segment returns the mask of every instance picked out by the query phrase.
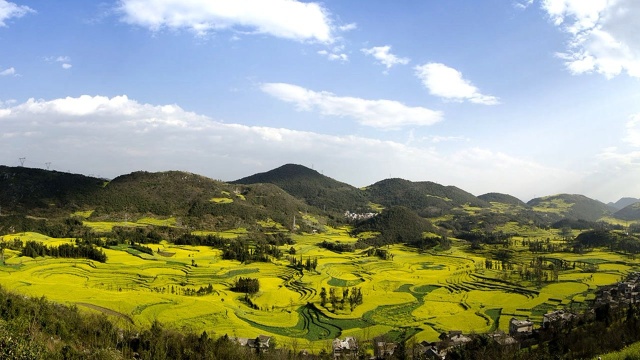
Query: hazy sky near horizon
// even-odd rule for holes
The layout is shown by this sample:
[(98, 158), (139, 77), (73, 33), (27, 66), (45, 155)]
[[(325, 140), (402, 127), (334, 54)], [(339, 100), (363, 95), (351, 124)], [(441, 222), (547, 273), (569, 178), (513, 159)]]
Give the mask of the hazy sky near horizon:
[(391, 177), (456, 186), (477, 195), (492, 192), (508, 193), (526, 201), (534, 197), (562, 193), (578, 193), (606, 202), (625, 196), (640, 197), (640, 4), (637, 0), (526, 0), (394, 1), (196, 0), (40, 1), (0, 0), (0, 164), (28, 166), (95, 175), (110, 178), (134, 171), (182, 170), (229, 181), (291, 163), (303, 164), (337, 180), (360, 187)]

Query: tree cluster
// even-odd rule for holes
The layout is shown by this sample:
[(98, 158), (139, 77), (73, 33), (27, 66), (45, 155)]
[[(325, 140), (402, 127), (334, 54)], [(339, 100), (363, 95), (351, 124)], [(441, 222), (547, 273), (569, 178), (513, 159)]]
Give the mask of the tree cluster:
[(352, 252), (356, 249), (355, 248), (353, 244), (342, 243), (338, 242), (331, 242), (324, 240), (323, 242), (318, 244), (318, 246), (337, 253), (348, 252)]
[(350, 291), (349, 287), (342, 288), (342, 297), (339, 297), (340, 292), (340, 288), (330, 287), (329, 292), (323, 287), (320, 292), (321, 302), (321, 306), (325, 307), (327, 303), (331, 303), (333, 312), (339, 310), (344, 310), (346, 304), (348, 303), (351, 311), (353, 311), (357, 305), (361, 305), (363, 302), (363, 296), (360, 288), (352, 287)]
[(590, 231), (586, 231), (580, 234), (575, 238), (573, 246), (573, 251), (577, 253), (581, 253), (597, 247), (605, 247), (615, 251), (622, 251), (631, 254), (635, 254), (640, 253), (640, 239), (636, 236), (614, 231), (602, 230), (592, 230)]
[(259, 292), (260, 287), (259, 280), (255, 278), (250, 278), (238, 277), (234, 282), (232, 289), (233, 291), (246, 293), (249, 294), (254, 294)]
[(303, 262), (303, 259), (301, 255), (298, 259), (294, 256), (289, 256), (288, 259), (292, 267), (299, 270), (315, 271), (316, 268), (318, 264), (318, 258), (316, 257), (312, 259), (311, 257), (307, 257)]
[(105, 263), (107, 259), (106, 254), (101, 250), (89, 245), (81, 245), (77, 246), (70, 244), (62, 244), (58, 246), (48, 246), (36, 241), (27, 241), (24, 246), (20, 255), (34, 258), (40, 256), (46, 256), (66, 258), (85, 258)]

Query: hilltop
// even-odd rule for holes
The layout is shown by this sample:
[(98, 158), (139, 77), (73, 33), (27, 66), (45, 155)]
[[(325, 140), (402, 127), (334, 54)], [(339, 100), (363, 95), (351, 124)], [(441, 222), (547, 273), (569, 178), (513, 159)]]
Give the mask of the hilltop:
[(293, 196), (304, 200), (310, 205), (326, 211), (332, 211), (341, 213), (345, 211), (360, 212), (368, 209), (368, 202), (363, 192), (357, 188), (323, 175), (316, 171), (300, 165), (292, 164), (287, 164), (270, 171), (253, 175), (231, 182), (233, 184), (246, 184), (267, 183), (274, 184)]

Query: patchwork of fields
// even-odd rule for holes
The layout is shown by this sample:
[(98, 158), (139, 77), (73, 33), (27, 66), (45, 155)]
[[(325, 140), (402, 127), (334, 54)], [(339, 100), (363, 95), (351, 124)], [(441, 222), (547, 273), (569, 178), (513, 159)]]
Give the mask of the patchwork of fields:
[[(599, 251), (584, 254), (552, 253), (543, 256), (578, 263), (575, 267), (559, 272), (557, 280), (536, 284), (522, 280), (517, 270), (487, 269), (484, 264), (491, 248), (472, 254), (465, 251), (466, 246), (455, 241), (450, 251), (420, 253), (415, 249), (399, 245), (388, 247), (394, 260), (381, 260), (358, 250), (352, 253), (335, 253), (318, 246), (322, 241), (354, 242), (345, 229), (331, 229), (324, 234), (293, 234), (296, 258), (318, 258), (317, 270), (301, 272), (290, 267), (286, 259), (265, 263), (242, 264), (237, 261), (222, 260), (220, 251), (202, 246), (178, 246), (165, 242), (150, 245), (154, 255), (142, 253), (127, 246), (105, 249), (108, 261), (104, 263), (81, 259), (27, 258), (5, 249), (5, 265), (0, 267), (0, 285), (29, 296), (45, 296), (54, 301), (76, 305), (88, 311), (99, 311), (111, 316), (123, 327), (148, 326), (155, 319), (171, 327), (221, 336), (255, 337), (260, 334), (274, 335), (278, 344), (286, 346), (293, 344), (315, 351), (328, 347), (331, 339), (340, 336), (355, 336), (363, 340), (385, 334), (396, 337), (403, 328), (418, 341), (434, 341), (442, 331), (486, 332), (497, 329), (507, 330), (511, 316), (528, 317), (538, 324), (546, 311), (567, 307), (582, 307), (598, 286), (614, 283), (636, 268), (637, 261), (621, 254)], [(321, 289), (335, 288), (339, 298), (345, 289), (359, 288), (364, 302), (351, 310), (348, 304), (335, 312), (331, 304), (321, 305)], [(229, 290), (239, 276), (259, 278), (261, 290), (247, 302), (244, 295)], [(69, 244), (73, 239), (56, 239), (33, 233), (5, 235), (4, 240), (37, 240), (49, 245)], [(514, 261), (526, 265), (534, 256), (515, 238)], [(238, 229), (217, 234), (230, 239), (245, 234), (247, 230)], [(597, 264), (597, 272), (584, 272), (580, 264)], [(213, 292), (199, 296), (192, 294), (211, 285)], [(558, 238), (554, 233), (539, 233), (531, 236)], [(109, 227), (113, 224), (100, 223), (94, 226)], [(146, 219), (139, 224), (153, 223), (152, 219)], [(282, 246), (284, 253), (292, 246)]]

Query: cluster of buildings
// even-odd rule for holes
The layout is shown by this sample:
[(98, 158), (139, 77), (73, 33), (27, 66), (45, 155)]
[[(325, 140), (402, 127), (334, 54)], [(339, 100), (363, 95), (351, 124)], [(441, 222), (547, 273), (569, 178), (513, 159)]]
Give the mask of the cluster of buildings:
[(627, 305), (640, 302), (640, 273), (634, 272), (629, 275), (626, 280), (613, 285), (603, 287), (596, 292), (596, 298), (595, 302), (596, 306), (608, 304), (614, 307), (621, 305)]
[(254, 350), (258, 352), (266, 352), (270, 347), (271, 337), (264, 335), (260, 335), (255, 338), (245, 338), (237, 337), (233, 339), (237, 343), (241, 346), (247, 347)]
[(355, 221), (366, 220), (374, 217), (378, 214), (373, 212), (367, 213), (353, 213), (349, 211), (346, 211), (344, 215), (345, 218), (350, 221)]

